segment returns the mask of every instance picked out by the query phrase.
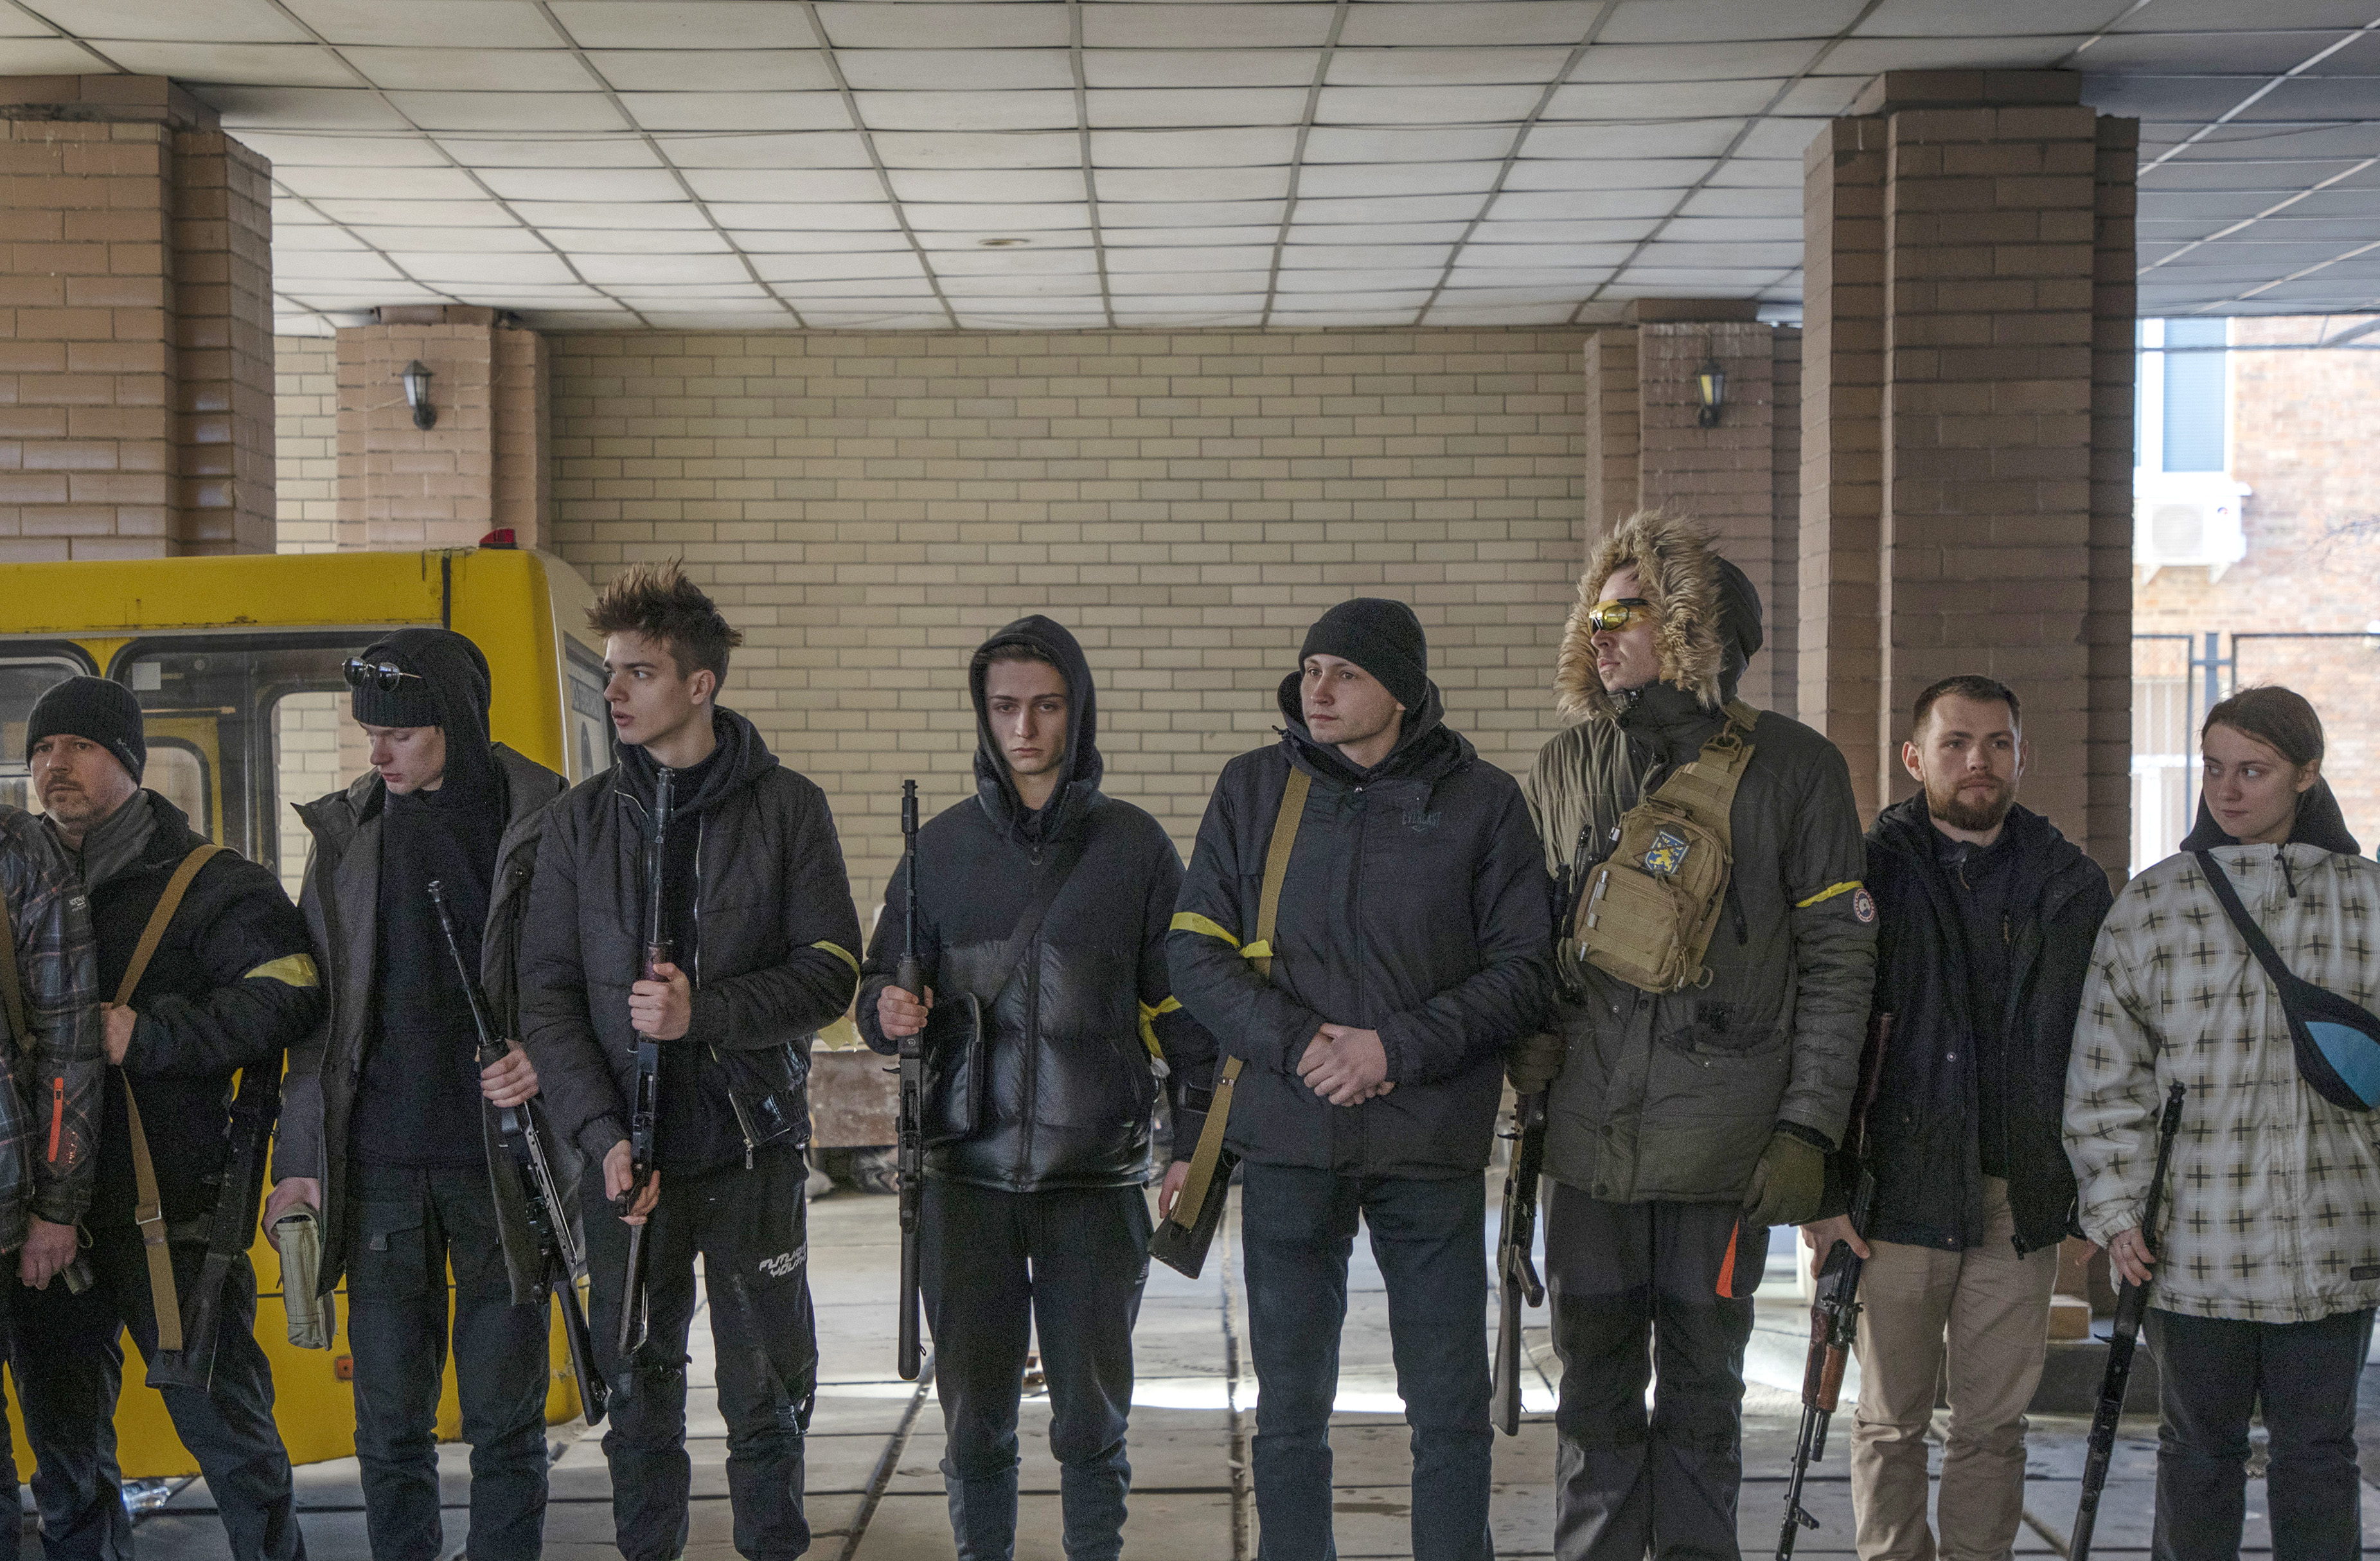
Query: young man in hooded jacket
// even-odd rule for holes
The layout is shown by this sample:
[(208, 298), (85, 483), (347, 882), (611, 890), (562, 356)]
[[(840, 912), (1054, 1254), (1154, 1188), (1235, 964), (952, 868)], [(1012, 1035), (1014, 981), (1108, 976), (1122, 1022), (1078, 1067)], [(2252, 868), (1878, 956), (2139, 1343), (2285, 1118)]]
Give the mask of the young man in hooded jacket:
[[(432, 1561), (443, 1546), (435, 1422), (447, 1352), (455, 1356), (465, 1439), (472, 1445), (468, 1551), (485, 1561), (526, 1561), (541, 1554), (548, 1464), (544, 1433), (550, 1305), (517, 1174), (496, 1146), (495, 1107), (519, 1104), (537, 1092), (536, 1074), (519, 1047), (483, 1070), (470, 1006), (427, 891), (440, 881), (465, 950), (480, 950), (481, 987), (511, 1035), (522, 887), (545, 808), (562, 790), (562, 778), (491, 738), (489, 665), (476, 644), (447, 628), (398, 629), (346, 665), (355, 716), (370, 740), (371, 771), (298, 811), (314, 839), (299, 902), (330, 995), (329, 1019), (291, 1054), (265, 1225), (303, 1204), (322, 1219), (321, 1294), (346, 1281), (366, 1526), (375, 1561)], [(444, 1274), (454, 1273), (451, 1319)]]
[[(553, 810), (538, 860), (523, 957), (527, 1043), (538, 1063), (555, 1139), (577, 1146), (620, 1216), (593, 1211), (586, 1222), (595, 1346), (613, 1393), (606, 1435), (618, 1548), (629, 1561), (667, 1561), (686, 1543), (691, 1465), (685, 1451), (687, 1337), (697, 1299), (694, 1263), (700, 1255), (726, 1439), (735, 1547), (756, 1561), (800, 1556), (810, 1543), (803, 1505), (803, 1443), (816, 1387), (817, 1352), (807, 1272), (804, 1144), (808, 1039), (847, 1007), (857, 987), (859, 932), (832, 820), (820, 787), (780, 763), (747, 720), (715, 702), (737, 634), (674, 563), (636, 567), (607, 584), (589, 611), (589, 628), (605, 638), (606, 695), (617, 740), (613, 767), (573, 789)], [(670, 772), (674, 811), (662, 836), (660, 888), (670, 956), (644, 976), (647, 843), (663, 768)], [(636, 1186), (629, 1133), (640, 1036), (660, 1043), (658, 1118), (649, 1177)], [(618, 1357), (631, 1222), (648, 1222), (646, 1341), (627, 1360)]]
[[(1280, 684), (1282, 740), (1227, 763), (1204, 818), (1168, 940), (1175, 992), (1244, 1069), (1235, 1082), (1225, 1140), (1245, 1165), (1242, 1226), (1258, 1403), (1253, 1473), (1268, 1561), (1321, 1561), (1332, 1554), (1330, 1427), (1352, 1241), (1361, 1215), (1387, 1287), (1399, 1382), (1413, 1435), (1412, 1549), (1418, 1561), (1482, 1561), (1489, 1555), (1490, 1376), (1485, 1334), (1485, 1183), (1506, 1046), (1543, 1022), (1549, 982), (1546, 879), (1517, 785), (1446, 726), (1420, 623), (1402, 602), (1360, 598), (1334, 607), (1308, 630), (1296, 670)], [(1293, 775), (1307, 786), (1269, 941), (1256, 931), (1268, 853)]]
[[(181, 1319), (200, 1281), (234, 1154), (233, 1079), (246, 1070), (273, 1067), (319, 1023), (324, 1003), (301, 915), (270, 870), (228, 851), (210, 857), (189, 881), (126, 1005), (105, 1009), (106, 1078), (93, 1201), (86, 1219), (94, 1284), (79, 1295), (63, 1284), (22, 1291), (12, 1357), (36, 1472), (44, 1551), (52, 1561), (130, 1555), (133, 1537), (115, 1457), (114, 1409), (121, 1385), (128, 1327), (144, 1360), (158, 1354), (160, 1304)], [(140, 785), (147, 754), (142, 709), (131, 689), (110, 680), (79, 676), (54, 686), (36, 702), (24, 731), (28, 762), (48, 828), (79, 870), (99, 951), (99, 975), (112, 1002), (172, 878), (205, 842), (174, 804)], [(289, 1460), (273, 1419), (271, 1366), (255, 1338), (256, 1278), (245, 1253), (252, 1201), (239, 1222), (245, 1234), (223, 1286), (210, 1382), (160, 1389), (177, 1434), (205, 1474), (235, 1561), (302, 1557)], [(138, 1220), (144, 1177), (157, 1194), (168, 1240), (171, 1290), (158, 1292)], [(129, 1104), (140, 1106), (141, 1142), (135, 1146)]]
[[(1072, 633), (1037, 615), (1004, 626), (976, 652), (968, 672), (978, 727), (975, 793), (919, 830), (919, 956), (927, 991), (908, 994), (893, 984), (909, 903), (903, 876), (892, 878), (865, 966), (857, 1024), (872, 1047), (888, 1054), (924, 1026), (931, 1004), (971, 993), (984, 1004), (982, 1075), (955, 1079), (927, 1107), (930, 1149), (922, 1214), (923, 1282), (947, 1437), (943, 1469), (957, 1553), (965, 1561), (1004, 1561), (1013, 1555), (1017, 1511), (1017, 1414), (1028, 1342), (1036, 1320), (1052, 1409), (1050, 1441), (1060, 1468), (1068, 1561), (1112, 1561), (1120, 1555), (1130, 1474), (1124, 1444), (1134, 1374), (1131, 1335), (1148, 1268), (1151, 1224), (1145, 1196), (1152, 1105), (1160, 1077), (1173, 1094), (1176, 1161), (1185, 1165), (1202, 1122), (1214, 1043), (1171, 996), (1164, 944), (1183, 871), (1171, 839), (1148, 812), (1103, 794), (1091, 670)], [(952, 1091), (978, 1091), (980, 1116), (962, 1122)], [(1035, 906), (1041, 916), (1024, 947), (1014, 942)]]
[[(2064, 1151), (2062, 1118), (2069, 1061), (2095, 936), (2112, 901), (2105, 872), (2044, 817), (2015, 803), (2025, 759), (2017, 694), (1991, 677), (1961, 675), (1934, 684), (1918, 696), (1901, 761), (1924, 791), (1884, 811), (1867, 835), (1867, 884), (1879, 911), (1874, 1012), (1882, 1018), (1861, 1147), (1876, 1189), (1864, 1228), (1853, 1229), (1839, 1195), (1803, 1234), (1818, 1262), (1841, 1239), (1864, 1258), (1857, 1345), (1863, 1384), (1852, 1433), (1852, 1492), (1862, 1561), (1981, 1561), (2007, 1555), (2023, 1518), (2024, 1412), (2043, 1372), (2058, 1245), (2072, 1226), (2077, 1184)], [(1947, 1381), (1950, 1421), (1939, 1473), (1938, 1547), (1927, 1526), (1927, 1434), (1939, 1382)], [(1831, 1188), (1845, 1194), (1862, 1168), (1840, 1156)]]
[[(1864, 855), (1845, 761), (1825, 737), (1786, 717), (1730, 703), (1762, 636), (1759, 603), (1749, 580), (1683, 523), (1649, 512), (1628, 519), (1592, 555), (1561, 647), (1556, 681), (1564, 714), (1585, 718), (1541, 749), (1525, 788), (1548, 864), (1569, 889), (1558, 909), (1560, 992), (1552, 1030), (1514, 1048), (1510, 1070), (1520, 1093), (1548, 1090), (1546, 1242), (1555, 1342), (1561, 1362), (1556, 1555), (1565, 1561), (1638, 1561), (1645, 1555), (1735, 1555), (1742, 1361), (1771, 1226), (1812, 1219), (1852, 1104), (1873, 974), (1874, 904), (1861, 886)], [(1574, 908), (1618, 839), (1623, 815), (1728, 729), (1752, 746), (1729, 811), (1732, 867), (1701, 966), (1678, 990), (1648, 991), (1583, 959)], [(1658, 1401), (1648, 1421), (1644, 1395), (1658, 1360)]]

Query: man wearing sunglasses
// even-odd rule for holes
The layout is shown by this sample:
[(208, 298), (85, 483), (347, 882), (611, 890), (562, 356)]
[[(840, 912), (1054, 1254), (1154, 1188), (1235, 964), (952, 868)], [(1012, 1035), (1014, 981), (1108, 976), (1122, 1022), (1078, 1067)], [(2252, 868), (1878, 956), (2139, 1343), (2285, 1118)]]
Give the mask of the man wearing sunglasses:
[[(1805, 1222), (1819, 1212), (1828, 1152), (1840, 1141), (1852, 1101), (1873, 980), (1875, 905), (1863, 887), (1864, 843), (1844, 758), (1821, 734), (1734, 701), (1737, 683), (1762, 642), (1761, 607), (1751, 582), (1691, 527), (1652, 511), (1628, 519), (1593, 555), (1560, 649), (1555, 683), (1563, 714), (1579, 721), (1543, 748), (1524, 788), (1549, 867), (1558, 874), (1557, 968), (1561, 989), (1550, 1031), (1517, 1044), (1507, 1067), (1521, 1094), (1548, 1091), (1546, 1248), (1560, 1383), (1556, 1552), (1567, 1561), (1636, 1561), (1652, 1555), (1736, 1555), (1742, 1366), (1771, 1225)], [(1656, 879), (1707, 885), (1694, 933), (1661, 940), (1642, 908), (1667, 903)], [(1636, 808), (1655, 792), (1685, 811), (1659, 824)], [(1718, 873), (1692, 861), (1693, 851), (1720, 851)], [(1637, 880), (1636, 910), (1611, 915)], [(1647, 1418), (1645, 1387), (1658, 1375), (1658, 1405)]]
[[(322, 1219), (321, 1293), (346, 1279), (359, 1460), (370, 1550), (378, 1561), (430, 1561), (443, 1553), (435, 1421), (446, 1354), (455, 1354), (464, 1438), (472, 1445), (468, 1553), (480, 1561), (527, 1561), (540, 1555), (546, 1500), (547, 1316), (544, 1269), (516, 1170), (496, 1146), (495, 1111), (538, 1093), (537, 1077), (521, 1047), (482, 1070), (473, 1017), (427, 889), (440, 883), (464, 947), (480, 950), (481, 982), (498, 1026), (516, 1035), (515, 971), (526, 887), (547, 807), (565, 788), (564, 779), (490, 738), (491, 674), (482, 652), (460, 633), (422, 627), (398, 630), (345, 665), (356, 718), (370, 739), (371, 769), (349, 786), (298, 810), (314, 836), (301, 902), (332, 997), (330, 1020), (292, 1054), (266, 1225), (303, 1204)], [(454, 1274), (451, 1322), (444, 1274)]]

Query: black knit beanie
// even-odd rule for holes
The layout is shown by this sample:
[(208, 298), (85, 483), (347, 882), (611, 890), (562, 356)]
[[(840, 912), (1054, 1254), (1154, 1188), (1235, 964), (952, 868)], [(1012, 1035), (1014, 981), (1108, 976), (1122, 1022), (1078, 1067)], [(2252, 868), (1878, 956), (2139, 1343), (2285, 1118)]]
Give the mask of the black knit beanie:
[(1300, 662), (1317, 653), (1333, 655), (1353, 663), (1381, 683), (1409, 713), (1421, 709), (1427, 689), (1427, 637), (1414, 612), (1405, 603), (1390, 599), (1357, 598), (1335, 605), (1310, 628), (1300, 652)]
[(415, 728), (442, 726), (441, 706), (425, 675), (426, 669), (418, 654), (407, 654), (414, 647), (401, 647), (391, 640), (373, 645), (359, 659), (370, 665), (390, 665), (411, 676), (397, 677), (393, 688), (382, 688), (376, 678), (370, 677), (352, 689), (353, 715), (363, 726), (396, 728)]
[(36, 701), (27, 724), (25, 744), (29, 763), (33, 748), (47, 737), (75, 736), (101, 745), (116, 757), (137, 785), (142, 777), (146, 755), (143, 713), (134, 693), (123, 685), (97, 677), (77, 676), (51, 687)]

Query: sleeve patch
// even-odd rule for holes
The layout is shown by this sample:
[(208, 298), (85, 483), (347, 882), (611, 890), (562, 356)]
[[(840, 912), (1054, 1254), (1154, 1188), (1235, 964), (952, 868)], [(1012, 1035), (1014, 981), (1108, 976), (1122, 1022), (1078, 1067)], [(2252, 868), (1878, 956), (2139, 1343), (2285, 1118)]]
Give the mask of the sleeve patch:
[(318, 969), (309, 954), (293, 954), (277, 958), (256, 967), (244, 974), (243, 980), (270, 979), (297, 990), (312, 990), (320, 985)]

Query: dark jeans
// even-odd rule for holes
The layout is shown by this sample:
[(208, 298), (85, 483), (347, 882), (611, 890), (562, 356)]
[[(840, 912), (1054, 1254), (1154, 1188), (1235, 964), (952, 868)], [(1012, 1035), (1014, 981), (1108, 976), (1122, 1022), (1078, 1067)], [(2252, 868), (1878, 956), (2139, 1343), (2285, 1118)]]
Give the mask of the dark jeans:
[[(647, 1241), (649, 1335), (632, 1365), (616, 1356), (629, 1230), (597, 1197), (587, 1205), (586, 1247), (592, 1279), (590, 1318), (598, 1359), (613, 1394), (603, 1446), (612, 1474), (616, 1545), (627, 1561), (671, 1561), (686, 1543), (691, 1464), (685, 1450), (687, 1335), (697, 1302), (694, 1262), (700, 1254), (715, 1354), (718, 1404), (727, 1426), (726, 1466), (735, 1549), (753, 1561), (788, 1561), (806, 1553), (811, 1538), (803, 1506), (804, 1441), (815, 1394), (818, 1349), (807, 1277), (805, 1165), (800, 1152), (789, 1150), (761, 1150), (748, 1172), (739, 1164), (698, 1175), (664, 1172)], [(601, 1162), (588, 1163), (582, 1186), (602, 1188)]]
[(1412, 1458), (1411, 1541), (1415, 1561), (1486, 1561), (1493, 1555), (1488, 1522), (1493, 1433), (1489, 1419), (1490, 1373), (1486, 1335), (1485, 1191), (1483, 1178), (1355, 1178), (1311, 1168), (1247, 1164), (1244, 1182), (1243, 1227), (1252, 1350), (1259, 1384), (1253, 1469), (1260, 1525), (1259, 1561), (1328, 1561), (1335, 1555), (1330, 1421), (1335, 1399), (1349, 1259), (1360, 1213), (1386, 1286), (1398, 1390), (1406, 1407)]
[[(157, 1350), (156, 1320), (143, 1241), (137, 1228), (120, 1226), (92, 1231), (89, 1257), (95, 1283), (79, 1297), (57, 1279), (40, 1291), (15, 1286), (13, 1365), (36, 1470), (31, 1482), (42, 1516), (42, 1549), (51, 1561), (111, 1561), (132, 1553), (131, 1525), (123, 1505), (114, 1417), (123, 1375), (122, 1335), (128, 1325), (143, 1361)], [(161, 1390), (177, 1435), (201, 1467), (236, 1560), (302, 1558), (305, 1549), (295, 1515), (291, 1467), (273, 1416), (273, 1390), (267, 1359), (255, 1338), (256, 1281), (244, 1255), (228, 1275), (210, 1388), (169, 1386)], [(204, 1263), (204, 1243), (176, 1241), (170, 1246), (178, 1297), (186, 1302)]]
[[(1641, 1561), (1648, 1553), (1669, 1561), (1737, 1561), (1742, 1368), (1767, 1241), (1765, 1229), (1737, 1230), (1739, 1210), (1730, 1204), (1607, 1203), (1550, 1179), (1545, 1184), (1546, 1248), (1555, 1346), (1563, 1368), (1556, 1421), (1559, 1436), (1555, 1553), (1560, 1561)], [(1728, 1294), (1718, 1291), (1731, 1238), (1737, 1243)], [(1645, 1387), (1657, 1376), (1658, 1396), (1648, 1421)]]
[(2355, 1430), (2358, 1390), (2375, 1316), (2369, 1309), (2301, 1323), (2266, 1323), (2189, 1316), (2153, 1308), (2146, 1313), (2146, 1332), (2159, 1366), (2161, 1417), (2153, 1555), (2156, 1561), (2213, 1561), (2238, 1556), (2242, 1530), (2251, 1414), (2261, 1408), (2269, 1438), (2267, 1503), (2274, 1555), (2295, 1561), (2338, 1561), (2362, 1555), (2361, 1486)]
[(346, 1274), (359, 1463), (370, 1544), (375, 1561), (431, 1561), (442, 1552), (443, 1533), (434, 1429), (450, 1336), (446, 1269), (453, 1271), (451, 1340), (459, 1391), (462, 1438), (472, 1445), (468, 1552), (474, 1561), (528, 1561), (540, 1554), (547, 1492), (546, 1403), (550, 1304), (513, 1305), (486, 1165), (419, 1168), (358, 1164), (349, 1188)]
[(924, 1190), (920, 1258), (927, 1316), (935, 1346), (935, 1380), (947, 1430), (943, 1470), (958, 1561), (1007, 1561), (1014, 1554), (1017, 1513), (1018, 1413), (1022, 1376), (1036, 1325), (1051, 1406), (1050, 1450), (1060, 1466), (1064, 1550), (1069, 1561), (1113, 1561), (1120, 1555), (1130, 1476), (1125, 1440), (1134, 1378), (1132, 1335), (1148, 1271), (1151, 1218), (1140, 1187), (1019, 1194), (930, 1178)]

